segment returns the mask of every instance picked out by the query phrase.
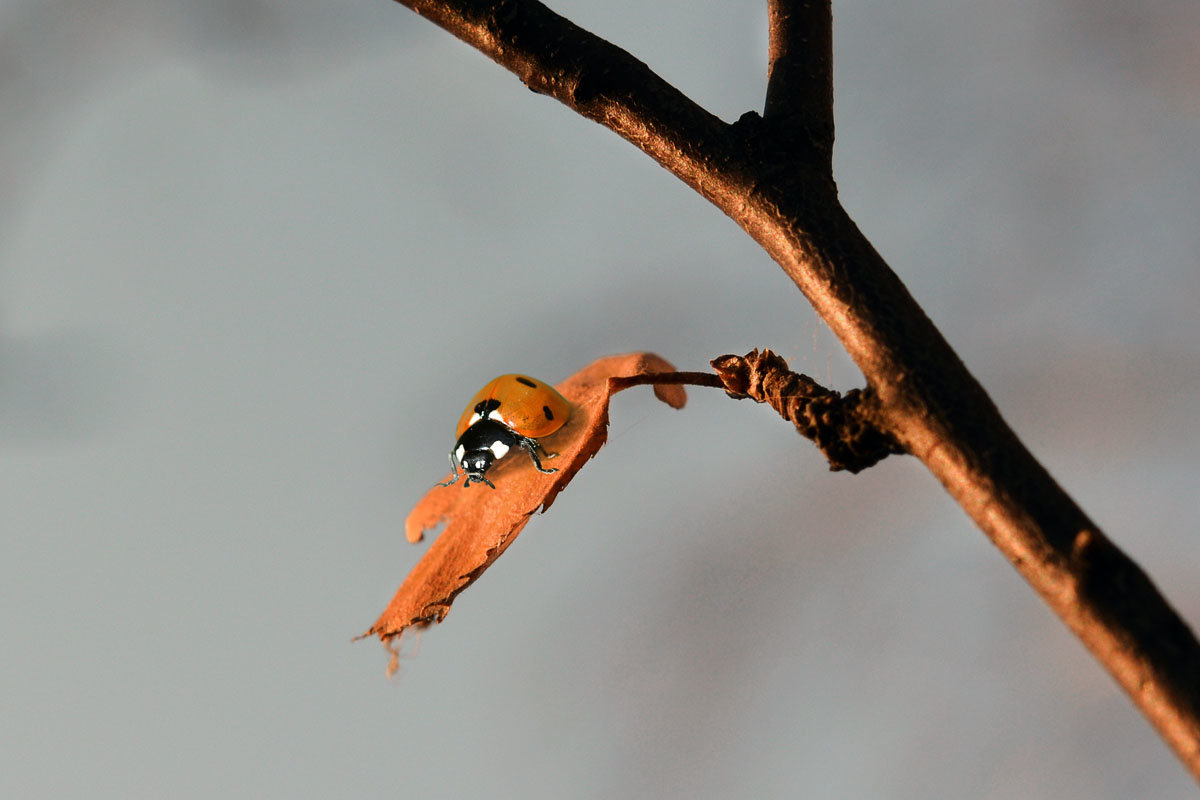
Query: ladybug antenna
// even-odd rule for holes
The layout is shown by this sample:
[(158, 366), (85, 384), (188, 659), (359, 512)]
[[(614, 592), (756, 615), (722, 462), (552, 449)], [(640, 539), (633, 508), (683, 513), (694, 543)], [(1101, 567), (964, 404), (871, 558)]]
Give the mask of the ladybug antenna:
[(494, 484), (482, 474), (468, 474), (466, 482), (464, 483), (464, 487), (469, 487), (474, 482), (482, 483), (487, 485), (494, 490), (496, 488)]

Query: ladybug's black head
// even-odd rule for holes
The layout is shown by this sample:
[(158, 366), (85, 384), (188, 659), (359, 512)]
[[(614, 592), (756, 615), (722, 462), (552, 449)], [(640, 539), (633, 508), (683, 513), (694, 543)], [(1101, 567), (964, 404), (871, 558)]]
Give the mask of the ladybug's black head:
[(489, 469), (494, 460), (493, 453), (489, 450), (478, 450), (463, 454), (461, 465), (466, 477), (464, 486), (468, 486), (473, 482), (484, 483), (494, 489), (496, 487), (485, 476), (485, 472)]
[(450, 481), (443, 485), (450, 485), (458, 480), (460, 467), (465, 478), (463, 486), (469, 486), (473, 483), (483, 483), (494, 489), (495, 485), (484, 476), (495, 461), (505, 456), (512, 448), (522, 444), (526, 440), (499, 421), (487, 418), (477, 421), (463, 432), (450, 455), (453, 475)]

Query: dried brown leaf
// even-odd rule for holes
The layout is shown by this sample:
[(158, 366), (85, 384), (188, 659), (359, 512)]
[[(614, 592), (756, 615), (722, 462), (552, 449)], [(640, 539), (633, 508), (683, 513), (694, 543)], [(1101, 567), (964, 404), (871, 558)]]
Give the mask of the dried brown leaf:
[[(424, 532), (447, 519), (446, 527), (405, 580), (382, 615), (363, 636), (377, 635), (386, 642), (412, 626), (425, 626), (443, 620), (454, 598), (484, 572), (509, 546), (534, 512), (547, 509), (580, 469), (606, 442), (609, 402), (612, 395), (631, 384), (619, 380), (675, 370), (671, 364), (651, 353), (634, 353), (601, 358), (555, 387), (572, 405), (572, 414), (562, 429), (540, 441), (546, 452), (558, 455), (546, 465), (559, 469), (552, 476), (535, 471), (528, 459), (511, 458), (497, 464), (489, 473), (497, 489), (478, 485), (467, 489), (462, 483), (431, 489), (411, 512), (406, 522), (406, 536), (410, 542), (420, 542)], [(655, 395), (674, 408), (682, 408), (687, 398), (681, 385), (655, 385)]]

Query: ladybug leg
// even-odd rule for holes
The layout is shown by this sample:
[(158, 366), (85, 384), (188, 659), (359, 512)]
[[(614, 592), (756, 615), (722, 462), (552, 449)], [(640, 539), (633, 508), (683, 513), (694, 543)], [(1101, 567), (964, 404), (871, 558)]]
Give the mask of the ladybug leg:
[[(452, 467), (452, 473), (453, 477), (448, 481), (444, 483), (438, 483), (437, 486), (444, 487), (452, 485), (465, 473), (459, 474), (458, 467), (453, 451), (449, 455), (450, 462)], [(467, 485), (471, 482), (468, 480)]]
[(535, 439), (526, 437), (521, 440), (521, 445), (529, 454), (537, 470), (547, 475), (559, 471), (555, 468), (546, 469), (542, 465), (538, 453), (539, 446)]

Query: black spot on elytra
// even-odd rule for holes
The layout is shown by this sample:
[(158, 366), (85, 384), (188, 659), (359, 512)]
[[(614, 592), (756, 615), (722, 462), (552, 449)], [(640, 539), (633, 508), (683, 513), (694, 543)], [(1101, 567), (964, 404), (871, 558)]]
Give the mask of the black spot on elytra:
[(524, 377), (517, 377), (516, 380), (519, 383), (531, 388), (536, 388), (536, 383), (532, 380), (528, 378)]
[(474, 413), (481, 417), (486, 417), (492, 412), (500, 407), (500, 402), (494, 398), (489, 398), (478, 403), (474, 409)]
[(548, 406), (543, 406), (543, 412), (545, 416), (548, 421), (553, 421), (554, 416), (551, 410)]

